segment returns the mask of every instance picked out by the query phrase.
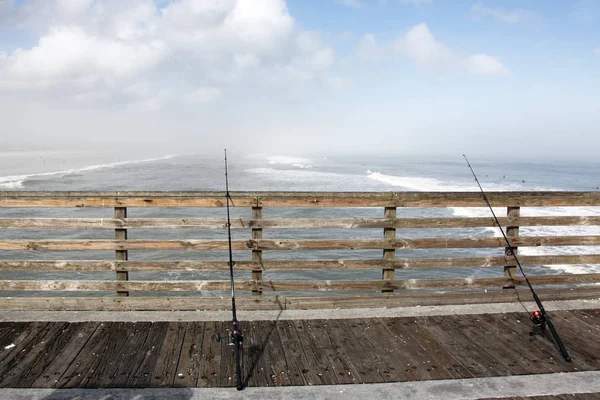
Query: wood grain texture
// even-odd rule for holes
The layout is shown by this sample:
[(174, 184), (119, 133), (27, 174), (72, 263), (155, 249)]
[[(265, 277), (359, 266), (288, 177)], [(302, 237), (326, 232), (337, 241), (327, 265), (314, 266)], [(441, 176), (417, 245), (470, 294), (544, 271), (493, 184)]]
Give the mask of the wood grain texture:
[[(457, 218), (449, 217), (447, 218), (321, 218), (317, 219), (297, 218), (284, 218), (258, 219), (236, 218), (231, 221), (231, 229), (274, 229), (333, 228), (337, 229), (386, 228), (456, 228), (489, 227), (497, 226), (494, 219), (490, 217)], [(31, 228), (40, 229), (136, 229), (140, 228), (149, 229), (157, 228), (162, 229), (226, 229), (226, 220), (222, 218), (129, 218), (125, 220), (114, 218), (0, 218), (0, 228), (27, 229)], [(498, 217), (501, 226), (593, 226), (600, 225), (600, 216), (549, 216), (547, 217), (524, 217), (512, 218)]]
[[(523, 277), (499, 277), (497, 278), (461, 278), (439, 279), (383, 280), (263, 280), (239, 280), (235, 282), (236, 290), (285, 291), (305, 290), (310, 291), (404, 289), (402, 290), (423, 289), (449, 288), (492, 287), (513, 283), (517, 285), (526, 285)], [(201, 293), (205, 291), (226, 291), (230, 289), (230, 280), (176, 281), (119, 281), (63, 280), (0, 280), (0, 290), (17, 291), (29, 290), (38, 291), (137, 291), (148, 292), (155, 291), (192, 292)], [(537, 285), (550, 284), (580, 284), (600, 282), (600, 273), (576, 274), (528, 276), (530, 282)]]
[[(482, 207), (486, 206), (480, 194), (475, 192), (366, 192), (362, 193), (350, 192), (229, 192), (235, 207), (456, 207)], [(0, 207), (225, 207), (225, 193), (221, 192), (55, 192), (5, 192), (0, 192)], [(487, 196), (492, 206), (504, 207), (514, 206), (600, 206), (600, 192), (543, 192), (487, 192)]]
[[(399, 238), (395, 239), (346, 239), (324, 240), (232, 240), (232, 250), (357, 250), (380, 249), (420, 249), (443, 248), (484, 248), (505, 247), (506, 243), (503, 238), (438, 238), (406, 239)], [(0, 250), (47, 250), (51, 251), (76, 250), (228, 250), (228, 240), (0, 240)], [(511, 244), (518, 247), (559, 246), (595, 246), (600, 245), (600, 236), (543, 236), (541, 237), (520, 237), (512, 240)]]
[[(398, 258), (391, 260), (374, 259), (356, 260), (273, 260), (251, 261), (237, 261), (235, 266), (236, 270), (250, 271), (255, 269), (268, 270), (354, 270), (377, 269), (438, 269), (464, 267), (499, 267), (515, 260), (510, 257), (496, 256), (497, 257), (437, 258)], [(119, 270), (144, 271), (228, 271), (227, 261), (193, 261), (189, 260), (157, 261), (112, 261), (78, 260), (0, 260), (0, 270), (16, 270), (33, 271), (37, 270), (52, 271), (114, 271)], [(564, 255), (522, 256), (518, 258), (523, 265), (582, 264), (600, 264), (600, 255)]]
[[(600, 310), (553, 311), (554, 321), (573, 357), (572, 362), (564, 362), (549, 337), (529, 335), (531, 324), (526, 313), (517, 313), (325, 320), (241, 321), (245, 334), (245, 380), (250, 387), (262, 386), (355, 384), (542, 374), (600, 370), (597, 337), (600, 332), (597, 323), (600, 319)], [(234, 390), (233, 351), (226, 341), (217, 342), (212, 338), (215, 332), (226, 333), (229, 322), (208, 321), (204, 322), (129, 322), (77, 323), (52, 322), (0, 323), (0, 331), (14, 332), (18, 339), (16, 348), (1, 351), (0, 387), (82, 388), (175, 387), (227, 387)]]

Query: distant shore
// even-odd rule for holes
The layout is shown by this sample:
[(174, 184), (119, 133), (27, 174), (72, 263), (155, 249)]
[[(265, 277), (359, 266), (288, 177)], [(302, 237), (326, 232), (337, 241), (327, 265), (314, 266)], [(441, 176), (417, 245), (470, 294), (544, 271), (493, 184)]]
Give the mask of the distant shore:
[(46, 173), (85, 167), (92, 165), (100, 165), (142, 159), (163, 157), (165, 154), (147, 153), (138, 153), (124, 152), (121, 154), (115, 153), (87, 151), (50, 151), (37, 150), (33, 151), (0, 151), (0, 177)]

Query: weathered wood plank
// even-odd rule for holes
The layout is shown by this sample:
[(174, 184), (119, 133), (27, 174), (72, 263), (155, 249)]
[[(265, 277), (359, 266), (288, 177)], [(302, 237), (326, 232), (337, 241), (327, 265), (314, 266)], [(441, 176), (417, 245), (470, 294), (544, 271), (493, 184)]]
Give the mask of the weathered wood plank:
[(392, 382), (401, 380), (402, 375), (397, 373), (398, 359), (396, 355), (392, 354), (398, 344), (396, 338), (392, 338), (379, 321), (372, 319), (362, 319), (358, 320), (353, 320), (348, 335), (352, 334), (350, 340), (354, 341), (364, 349), (359, 354), (363, 355), (368, 361), (365, 368), (371, 373), (377, 372), (381, 376), (382, 382)]
[(113, 324), (105, 322), (101, 322), (89, 338), (89, 339), (80, 350), (61, 376), (53, 386), (55, 388), (68, 388), (79, 387), (88, 372), (94, 369), (99, 362), (99, 360), (109, 336), (109, 331), (113, 328)]
[[(389, 294), (337, 295), (263, 296), (259, 299), (246, 296), (237, 296), (236, 303), (237, 308), (243, 310), (317, 309), (322, 308), (346, 308), (399, 307), (419, 305), (469, 304), (508, 302), (518, 301), (517, 292), (522, 300), (531, 301), (529, 289), (506, 290), (482, 289), (475, 290), (453, 290), (428, 292), (412, 291)], [(57, 311), (72, 310), (122, 311), (131, 310), (230, 310), (231, 300), (211, 297), (140, 297), (122, 298), (100, 297), (0, 297), (0, 308), (7, 310), (53, 310)], [(561, 290), (538, 288), (537, 291), (542, 300), (600, 299), (600, 288), (596, 286), (567, 287)]]
[(201, 348), (205, 327), (205, 322), (187, 323), (185, 337), (182, 344), (181, 352), (177, 367), (177, 376), (174, 381), (173, 387), (196, 387), (200, 373), (201, 357)]
[[(366, 381), (358, 371), (364, 369), (364, 365), (359, 354), (356, 353), (356, 349), (348, 339), (344, 328), (347, 321), (331, 320), (327, 320), (322, 326), (329, 338), (330, 350), (338, 359), (339, 367), (335, 369), (338, 376), (338, 380), (342, 381), (346, 378), (348, 383), (357, 383)], [(377, 377), (378, 374), (366, 374), (370, 379), (377, 378), (376, 382), (380, 382), (381, 376)], [(299, 323), (296, 328), (299, 329)], [(304, 334), (302, 331), (298, 334)]]
[[(528, 335), (531, 325), (527, 313), (457, 315), (371, 319), (255, 321), (244, 324), (249, 354), (245, 361), (255, 366), (259, 375), (250, 378), (249, 385), (314, 384), (367, 383), (445, 378), (449, 379), (592, 370), (600, 370), (597, 340), (587, 329), (600, 320), (600, 310), (572, 311), (553, 311), (555, 323), (573, 357), (572, 363), (563, 362), (550, 337)], [(179, 380), (184, 355), (177, 352), (197, 340), (200, 348), (199, 375), (208, 374), (211, 378), (198, 381), (196, 385), (230, 387), (232, 383), (233, 357), (227, 342), (215, 343), (212, 333), (216, 330), (224, 333), (230, 322), (123, 323), (119, 322), (102, 323), (92, 335), (90, 330), (80, 331), (81, 324), (47, 323), (44, 331), (40, 331), (40, 324), (29, 322), (22, 330), (32, 337), (12, 360), (7, 379), (17, 382), (13, 386), (26, 386), (33, 376), (38, 375), (43, 365), (56, 365), (54, 357), (63, 358), (67, 372), (60, 377), (57, 387), (117, 387), (121, 386), (156, 387), (169, 382), (176, 371)], [(69, 350), (79, 348), (82, 344), (63, 346), (62, 336), (70, 336), (74, 343), (80, 339), (76, 332), (84, 333), (87, 344), (73, 354), (67, 354)], [(42, 347), (35, 338), (51, 337)], [(148, 330), (145, 340), (135, 332)], [(503, 348), (507, 341), (514, 345), (513, 350)], [(583, 314), (593, 321), (591, 325), (586, 322)], [(59, 335), (59, 344), (50, 339)], [(55, 383), (42, 373), (41, 378)], [(1, 329), (12, 323), (2, 323)], [(68, 325), (64, 330), (59, 329), (61, 325)], [(291, 375), (288, 380), (280, 375)]]
[[(384, 239), (389, 240), (396, 240), (396, 230), (394, 226), (390, 228), (384, 228)], [(395, 270), (390, 268), (383, 268), (382, 271), (382, 280), (394, 280), (394, 274)], [(383, 259), (387, 261), (395, 259), (396, 255), (396, 249), (383, 249)], [(397, 214), (397, 209), (394, 207), (386, 207), (384, 213), (384, 217), (391, 219), (395, 219)], [(392, 290), (384, 289), (383, 292), (390, 292), (394, 290)]]
[[(127, 208), (123, 207), (116, 207), (114, 210), (114, 218), (124, 221), (127, 217)], [(115, 240), (122, 241), (128, 239), (127, 230), (128, 229), (118, 228), (115, 231)], [(117, 261), (128, 261), (128, 250), (115, 250), (115, 257)], [(116, 273), (116, 281), (125, 281), (129, 280), (129, 272), (126, 270), (117, 270)], [(129, 291), (117, 291), (117, 296), (125, 297), (129, 296)]]
[(427, 368), (431, 361), (429, 356), (418, 342), (409, 334), (408, 329), (410, 323), (406, 324), (402, 319), (394, 318), (378, 318), (382, 325), (388, 330), (388, 334), (396, 339), (397, 343), (397, 349), (402, 356), (398, 358), (398, 368), (403, 369), (409, 380), (422, 380), (439, 379), (432, 370)]
[[(510, 338), (505, 329), (495, 329), (489, 324), (484, 324), (480, 315), (476, 315), (464, 320), (455, 320), (456, 329), (465, 335), (474, 344), (481, 348), (485, 349), (485, 353), (493, 360), (496, 360), (495, 365), (504, 367), (512, 373), (521, 375), (527, 373), (528, 369), (520, 353), (511, 348)], [(490, 340), (490, 337), (498, 338), (500, 340)]]
[(271, 383), (270, 379), (267, 375), (266, 368), (266, 359), (264, 355), (265, 346), (268, 339), (268, 333), (266, 339), (259, 321), (244, 321), (243, 326), (244, 344), (243, 342), (244, 359), (243, 370), (245, 384), (249, 387), (256, 387), (267, 386)]
[(110, 382), (117, 360), (117, 356), (125, 346), (125, 340), (131, 328), (136, 325), (132, 323), (115, 322), (117, 323), (111, 323), (111, 327), (105, 332), (106, 338), (99, 352), (91, 355), (97, 359), (94, 362), (94, 367), (88, 371), (77, 386), (89, 388), (106, 387)]
[[(219, 385), (220, 370), (222, 362), (226, 362), (223, 358), (224, 352), (222, 351), (223, 347), (223, 344), (227, 343), (228, 338), (227, 336), (228, 332), (224, 328), (223, 322), (215, 321), (210, 323), (206, 323), (202, 346), (202, 357), (204, 361), (200, 370), (198, 384), (199, 387), (213, 387)], [(215, 338), (217, 334), (226, 336), (225, 341), (217, 342)]]
[[(238, 207), (415, 207), (482, 207), (486, 205), (479, 192), (381, 192), (377, 193), (335, 192), (230, 192), (234, 204)], [(225, 207), (225, 194), (221, 192), (18, 192), (5, 192), (0, 192), (0, 207)], [(509, 206), (600, 206), (600, 193), (596, 192), (488, 192), (487, 196), (492, 206), (504, 207)]]
[[(197, 297), (134, 297), (128, 298), (104, 297), (0, 297), (0, 308), (6, 310), (52, 310), (57, 311), (90, 310), (100, 311), (159, 310), (167, 311), (174, 310), (188, 311), (205, 310), (229, 310), (231, 306), (231, 299), (210, 297)], [(285, 306), (285, 299), (280, 296), (262, 296), (258, 298), (253, 298), (241, 296), (236, 296), (236, 307), (241, 310), (279, 310)]]
[(478, 377), (483, 377), (496, 375), (500, 375), (493, 364), (484, 355), (478, 346), (469, 347), (469, 340), (466, 336), (456, 329), (454, 329), (454, 318), (443, 317), (441, 318), (428, 317), (418, 323), (425, 328), (433, 337), (440, 344), (456, 359), (457, 365), (467, 369), (471, 375)]
[(73, 324), (76, 328), (76, 330), (72, 337), (64, 347), (58, 356), (52, 358), (51, 362), (45, 366), (42, 372), (31, 385), (31, 387), (38, 388), (51, 388), (58, 382), (79, 353), (88, 342), (100, 324), (99, 322), (85, 322), (87, 323)]
[(150, 332), (152, 322), (137, 322), (128, 326), (127, 335), (120, 339), (125, 342), (120, 352), (113, 355), (115, 359), (110, 370), (107, 370), (107, 377), (98, 383), (96, 387), (114, 387), (112, 388), (126, 387), (131, 374), (137, 367), (144, 358), (144, 353), (140, 350), (143, 346)]
[(27, 374), (30, 370), (31, 364), (38, 360), (38, 356), (43, 352), (47, 342), (51, 340), (58, 335), (66, 323), (51, 323), (46, 324), (28, 335), (12, 349), (4, 349), (4, 352), (11, 351), (13, 353), (2, 359), (0, 370), (0, 387), (13, 387), (18, 383), (20, 375)]
[(0, 383), (1, 387), (14, 387), (29, 388), (37, 378), (42, 376), (46, 372), (52, 361), (63, 353), (65, 347), (72, 341), (73, 335), (82, 333), (79, 329), (82, 324), (69, 324), (60, 322), (56, 322), (52, 328), (42, 339), (41, 342), (34, 346), (27, 354), (26, 358), (20, 361)]
[(140, 360), (136, 358), (137, 364), (133, 364), (133, 368), (127, 380), (126, 387), (141, 388), (149, 387), (153, 381), (154, 377), (154, 370), (166, 336), (169, 326), (169, 322), (153, 322), (150, 328), (143, 346), (145, 351), (141, 352), (143, 356)]
[[(504, 238), (439, 238), (405, 239), (348, 239), (326, 240), (232, 240), (232, 250), (357, 250), (380, 249), (418, 249), (441, 248), (482, 248), (505, 247)], [(0, 250), (43, 250), (47, 251), (68, 250), (227, 250), (229, 245), (227, 240), (0, 240)], [(544, 236), (540, 237), (521, 237), (513, 239), (511, 243), (514, 246), (595, 246), (600, 245), (600, 236)]]
[[(252, 279), (257, 280), (262, 280), (263, 276), (262, 269), (262, 261), (263, 257), (262, 250), (252, 250), (252, 260), (256, 262), (260, 268), (252, 269)], [(251, 231), (252, 240), (262, 240), (263, 236), (263, 232), (262, 227), (253, 227)], [(252, 218), (260, 223), (263, 215), (263, 211), (262, 207), (252, 207)], [(263, 292), (255, 290), (251, 293), (254, 295), (261, 295)]]
[(182, 348), (182, 343), (184, 339), (186, 331), (186, 324), (181, 322), (171, 322), (160, 351), (154, 371), (152, 386), (157, 387), (172, 387), (177, 375), (177, 366)]
[[(505, 247), (505, 256), (510, 257), (518, 255), (518, 247), (514, 246), (513, 243), (515, 239), (519, 237), (519, 225), (512, 225), (506, 227), (504, 231), (509, 242), (510, 246)], [(510, 278), (516, 276), (517, 272), (516, 268), (517, 264), (516, 261), (509, 261), (504, 267), (504, 275)], [(507, 217), (512, 217), (516, 218), (520, 216), (520, 207), (507, 207)], [(508, 289), (514, 288), (514, 284), (510, 284), (504, 287)]]
[[(231, 220), (231, 229), (288, 229), (311, 228), (350, 229), (371, 228), (457, 228), (490, 227), (497, 225), (492, 217), (456, 218), (447, 218), (324, 218), (316, 219), (292, 218), (269, 219), (247, 218), (238, 218)], [(226, 220), (222, 218), (130, 218), (126, 220), (114, 218), (0, 218), (0, 228), (31, 229), (118, 229), (156, 228), (163, 229), (226, 229)], [(498, 218), (501, 226), (568, 226), (572, 225), (591, 226), (600, 225), (600, 216), (551, 216), (543, 217)]]
[[(295, 320), (285, 322), (282, 329), (290, 347), (286, 351), (290, 356), (297, 360), (302, 378), (308, 385), (321, 384), (333, 384), (349, 382), (345, 374), (337, 375), (343, 368), (335, 368), (340, 366), (339, 361), (329, 356), (333, 351), (330, 338), (324, 329), (325, 320), (307, 321)], [(320, 332), (315, 334), (316, 331)]]
[[(499, 289), (442, 291), (422, 292), (418, 291), (412, 292), (400, 292), (385, 294), (379, 294), (371, 293), (363, 295), (320, 295), (286, 296), (286, 309), (360, 308), (397, 307), (460, 304), (503, 303), (515, 302), (519, 300), (526, 301), (532, 301), (531, 292), (527, 289), (505, 290)], [(537, 288), (536, 291), (542, 300), (600, 299), (600, 288), (593, 286), (591, 287), (573, 287), (563, 290), (557, 290), (553, 288)]]
[(6, 348), (0, 349), (0, 375), (4, 375), (9, 370), (13, 364), (12, 361), (16, 358), (20, 357), (22, 352), (27, 349), (30, 348), (32, 343), (35, 344), (37, 339), (42, 335), (44, 335), (51, 326), (51, 324), (46, 322), (38, 322), (40, 323), (35, 323), (19, 332), (15, 332), (10, 344), (14, 344), (13, 348)]
[[(511, 257), (496, 256), (498, 257), (444, 258), (397, 258), (393, 260), (372, 259), (356, 260), (274, 260), (250, 261), (236, 261), (235, 269), (248, 271), (260, 268), (267, 270), (350, 270), (377, 269), (435, 269), (465, 267), (499, 267), (515, 260)], [(115, 271), (119, 270), (140, 271), (229, 271), (227, 261), (192, 261), (184, 260), (162, 261), (130, 261), (52, 260), (0, 260), (0, 270), (30, 270), (53, 271)], [(522, 256), (518, 259), (522, 265), (584, 264), (600, 264), (600, 255), (558, 255), (536, 256)]]
[[(315, 280), (260, 281), (242, 280), (236, 281), (236, 289), (243, 290), (277, 291), (294, 290), (316, 290), (320, 291), (341, 290), (425, 289), (438, 288), (493, 287), (511, 284), (522, 285), (526, 284), (522, 277), (499, 277), (497, 278), (467, 278), (400, 280), (339, 280), (335, 281)], [(199, 293), (204, 291), (225, 290), (230, 289), (230, 280), (184, 281), (121, 281), (45, 280), (36, 281), (32, 280), (0, 280), (0, 290), (71, 291), (160, 291), (187, 291)], [(528, 276), (532, 284), (542, 284), (593, 283), (600, 282), (600, 273), (595, 274), (573, 274)]]
[(303, 374), (304, 365), (301, 360), (302, 348), (302, 344), (298, 342), (295, 333), (291, 331), (291, 322), (289, 321), (282, 322), (274, 324), (284, 353), (287, 369), (285, 373), (285, 384), (290, 385), (307, 385), (308, 383)]

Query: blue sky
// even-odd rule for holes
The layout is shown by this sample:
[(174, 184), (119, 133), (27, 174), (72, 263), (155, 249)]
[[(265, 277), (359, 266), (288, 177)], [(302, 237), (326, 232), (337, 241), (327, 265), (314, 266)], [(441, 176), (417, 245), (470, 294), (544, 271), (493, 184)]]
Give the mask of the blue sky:
[(452, 154), (466, 151), (488, 153), (511, 151), (524, 156), (594, 156), (600, 142), (598, 103), (600, 88), (600, 2), (589, 0), (558, 1), (326, 0), (225, 0), (218, 2), (191, 0), (163, 1), (141, 0), (0, 0), (0, 117), (4, 142), (13, 148), (58, 146), (109, 147), (116, 140), (163, 150), (211, 151), (232, 141), (242, 147), (258, 146), (272, 152), (381, 152), (383, 142), (386, 153)]

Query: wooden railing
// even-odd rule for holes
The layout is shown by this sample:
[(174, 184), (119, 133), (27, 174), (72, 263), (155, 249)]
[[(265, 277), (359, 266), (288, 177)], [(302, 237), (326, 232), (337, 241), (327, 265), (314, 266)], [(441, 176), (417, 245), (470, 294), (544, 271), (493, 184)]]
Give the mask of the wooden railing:
[[(239, 308), (250, 309), (421, 305), (513, 301), (530, 299), (522, 278), (515, 270), (516, 263), (502, 237), (464, 237), (476, 228), (495, 227), (492, 217), (401, 217), (403, 208), (486, 207), (479, 193), (431, 193), (415, 192), (351, 193), (231, 192), (236, 212), (246, 208), (248, 217), (232, 218), (232, 228), (238, 232), (231, 245), (236, 252), (236, 284)], [(6, 296), (0, 298), (0, 309), (104, 310), (159, 309), (167, 310), (228, 309), (229, 279), (177, 280), (131, 279), (134, 273), (153, 271), (166, 274), (175, 271), (213, 273), (228, 271), (225, 236), (221, 239), (131, 239), (127, 234), (139, 229), (190, 229), (226, 231), (226, 219), (211, 216), (197, 217), (196, 208), (225, 207), (224, 192), (0, 192), (0, 289)], [(506, 207), (505, 217), (498, 218), (507, 231), (514, 249), (533, 246), (600, 246), (600, 236), (519, 236), (519, 227), (586, 225), (600, 225), (600, 216), (561, 216), (521, 217), (521, 207), (562, 207), (581, 206), (600, 207), (600, 192), (489, 192), (488, 197), (493, 207)], [(528, 274), (543, 299), (600, 298), (600, 273), (546, 273), (542, 275)], [(10, 238), (8, 232), (27, 232), (32, 229), (72, 229), (83, 232), (100, 229), (114, 231), (115, 238), (95, 239), (54, 237), (50, 239)], [(363, 208), (380, 209), (381, 217), (307, 218), (268, 217), (292, 209), (299, 213), (305, 208), (344, 208), (344, 214), (363, 212)], [(600, 254), (519, 255), (519, 259), (524, 266), (567, 264), (600, 264)], [(26, 210), (53, 208), (89, 208), (115, 209), (108, 218), (69, 218), (29, 217)], [(409, 270), (450, 270), (463, 267), (495, 269), (497, 276), (461, 276), (409, 279), (402, 276)], [(114, 259), (19, 259), (12, 254), (52, 254), (46, 251), (91, 251), (115, 251)], [(130, 259), (132, 255), (167, 250), (212, 251), (213, 259), (179, 260)], [(77, 272), (80, 276), (97, 271), (115, 271), (114, 279), (36, 279), (35, 273)], [(323, 236), (323, 229), (355, 229), (358, 238), (312, 238), (310, 232)], [(407, 237), (401, 229), (427, 229), (446, 233), (441, 237)], [(430, 256), (428, 251), (440, 252), (446, 249), (472, 249), (470, 256)], [(282, 229), (307, 230), (300, 238), (272, 239)], [(192, 208), (188, 217), (161, 217), (162, 208), (181, 208), (180, 215)], [(310, 257), (273, 258), (269, 252), (301, 251)], [(344, 257), (332, 259), (315, 257), (322, 250), (336, 251)], [(341, 271), (343, 279), (320, 279), (315, 277), (336, 270)], [(275, 272), (296, 273), (300, 279), (272, 278)], [(368, 270), (380, 270), (381, 279), (363, 279)], [(446, 228), (462, 228), (463, 234), (450, 238)], [(418, 256), (402, 257), (402, 251), (422, 249)], [(19, 274), (7, 271), (21, 271), (28, 279), (13, 279)], [(372, 236), (373, 229), (380, 230), (379, 239)], [(223, 256), (214, 259), (214, 251), (222, 251)], [(380, 256), (372, 257), (374, 250), (381, 251)], [(372, 234), (360, 236), (361, 229)], [(302, 275), (301, 271), (311, 271), (310, 276)], [(360, 250), (370, 250), (366, 257)]]

